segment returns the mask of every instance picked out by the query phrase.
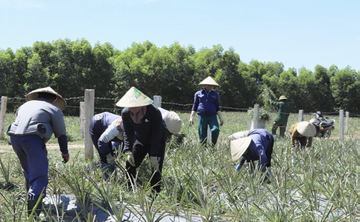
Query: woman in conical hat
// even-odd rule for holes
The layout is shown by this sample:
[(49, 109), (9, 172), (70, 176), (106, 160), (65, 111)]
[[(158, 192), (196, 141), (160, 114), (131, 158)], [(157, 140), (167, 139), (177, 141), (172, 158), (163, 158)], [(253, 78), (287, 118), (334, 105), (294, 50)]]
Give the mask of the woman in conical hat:
[(150, 181), (151, 185), (156, 192), (160, 192), (161, 175), (164, 158), (165, 149), (166, 131), (163, 122), (162, 116), (160, 111), (152, 105), (153, 101), (138, 89), (132, 86), (128, 91), (116, 104), (118, 107), (124, 107), (121, 114), (124, 128), (124, 147), (123, 151), (127, 156), (126, 167), (129, 178), (129, 186), (137, 183), (133, 183), (136, 176), (136, 170), (140, 165), (146, 156), (148, 154), (150, 164), (153, 174)]
[[(267, 172), (265, 180), (269, 179), (269, 174), (271, 165), (271, 161), (274, 142), (274, 139), (271, 133), (265, 129), (253, 129), (243, 136), (243, 135), (239, 138), (234, 139), (230, 138), (230, 144), (232, 159), (232, 161), (238, 161), (241, 157), (240, 163), (236, 167), (237, 170), (241, 170), (240, 169), (246, 161), (247, 162), (253, 163), (254, 161), (258, 161), (258, 168), (263, 172)], [(251, 163), (251, 167), (255, 166)]]
[(292, 125), (289, 131), (290, 133), (291, 142), (294, 148), (295, 147), (299, 147), (301, 144), (301, 148), (310, 147), (312, 146), (312, 142), (313, 138), (319, 131), (319, 127), (314, 125), (314, 124), (307, 121), (301, 121), (303, 122), (299, 122)]
[(220, 109), (220, 100), (219, 93), (213, 90), (214, 86), (220, 86), (210, 76), (205, 79), (198, 84), (204, 88), (198, 91), (194, 95), (194, 100), (193, 104), (190, 118), (189, 123), (193, 125), (194, 121), (195, 113), (199, 114), (198, 115), (198, 120), (199, 126), (198, 130), (200, 142), (202, 143), (206, 142), (207, 136), (207, 132), (208, 126), (210, 127), (212, 143), (212, 146), (216, 144), (220, 132), (219, 123), (217, 117), (218, 115), (220, 122), (220, 126), (224, 125), (223, 124), (223, 120), (222, 115)]

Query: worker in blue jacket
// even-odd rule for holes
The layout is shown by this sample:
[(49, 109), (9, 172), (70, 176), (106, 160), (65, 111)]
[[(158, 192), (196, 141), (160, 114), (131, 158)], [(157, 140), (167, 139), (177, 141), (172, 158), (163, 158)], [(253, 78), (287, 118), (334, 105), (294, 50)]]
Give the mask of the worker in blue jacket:
[(101, 168), (104, 170), (104, 178), (108, 179), (110, 175), (115, 169), (115, 158), (118, 150), (123, 141), (123, 136), (124, 130), (122, 122), (122, 117), (118, 115), (108, 112), (105, 112), (94, 115), (89, 127), (89, 132), (93, 143), (99, 155)]
[(274, 141), (273, 135), (265, 129), (254, 129), (249, 131), (245, 137), (239, 138), (232, 140), (230, 144), (231, 150), (232, 160), (236, 161), (241, 158), (240, 163), (236, 167), (237, 171), (243, 166), (245, 162), (249, 162), (252, 169), (255, 167), (254, 161), (258, 161), (258, 169), (263, 172), (267, 172), (265, 180), (269, 179), (270, 173), (269, 175), (271, 164), (271, 156), (273, 151)]
[(194, 100), (190, 117), (189, 123), (192, 124), (194, 123), (195, 112), (198, 114), (198, 124), (199, 122), (198, 130), (199, 138), (201, 143), (205, 143), (207, 138), (207, 131), (209, 126), (211, 133), (211, 140), (213, 147), (217, 142), (220, 132), (219, 123), (217, 117), (218, 115), (220, 122), (220, 126), (222, 126), (224, 121), (220, 109), (220, 100), (219, 93), (212, 89), (216, 86), (220, 86), (209, 76), (201, 82), (200, 81), (199, 85), (204, 87), (194, 94)]

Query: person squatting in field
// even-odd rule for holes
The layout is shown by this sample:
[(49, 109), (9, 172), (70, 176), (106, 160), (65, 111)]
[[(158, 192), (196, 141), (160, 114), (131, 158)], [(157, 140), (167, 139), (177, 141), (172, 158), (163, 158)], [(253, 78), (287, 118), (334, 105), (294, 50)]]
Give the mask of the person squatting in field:
[(103, 112), (93, 116), (89, 128), (89, 132), (93, 143), (95, 147), (98, 152), (100, 159), (100, 165), (104, 172), (104, 179), (108, 179), (110, 175), (114, 172), (115, 168), (115, 159), (118, 150), (123, 141), (123, 137), (124, 129), (122, 122), (122, 117), (118, 115), (108, 112)]
[(291, 126), (289, 131), (290, 135), (291, 142), (293, 147), (298, 148), (301, 144), (301, 148), (310, 147), (312, 146), (312, 142), (313, 138), (317, 133), (319, 131), (319, 127), (317, 127), (313, 124), (307, 121), (303, 121), (294, 124)]
[(128, 180), (128, 188), (135, 184), (136, 170), (141, 164), (145, 157), (148, 155), (152, 174), (150, 182), (153, 191), (160, 192), (161, 188), (161, 176), (165, 152), (166, 132), (161, 113), (157, 108), (152, 105), (153, 101), (139, 90), (135, 87), (131, 87), (128, 92), (115, 104), (120, 107), (124, 107), (121, 114), (124, 127), (124, 146), (123, 153), (127, 156), (126, 167)]
[(229, 135), (232, 161), (237, 161), (241, 158), (240, 162), (236, 167), (237, 170), (240, 170), (245, 163), (249, 163), (252, 171), (255, 167), (254, 161), (258, 161), (258, 169), (266, 173), (264, 180), (265, 182), (269, 182), (270, 175), (271, 169), (271, 161), (274, 143), (274, 139), (271, 133), (265, 129), (253, 129), (253, 130), (242, 132), (236, 133), (230, 136)]
[(69, 161), (68, 145), (68, 141), (66, 133), (66, 128), (62, 110), (66, 109), (66, 102), (61, 95), (56, 92), (50, 87), (46, 87), (37, 89), (26, 95), (27, 102), (20, 106), (16, 112), (15, 122), (9, 126), (7, 133), (10, 137), (12, 146), (21, 164), (26, 183), (27, 195), (27, 208), (29, 216), (35, 210), (35, 215), (39, 216), (42, 208), (42, 198), (46, 196), (46, 190), (48, 183), (48, 167), (49, 165), (47, 155), (46, 143), (51, 137), (53, 133), (57, 139), (63, 160), (65, 163)]
[(216, 143), (220, 132), (219, 123), (217, 119), (217, 115), (220, 121), (220, 126), (222, 126), (224, 122), (220, 109), (220, 100), (219, 93), (213, 90), (214, 86), (220, 86), (209, 76), (201, 82), (200, 81), (199, 85), (204, 87), (194, 94), (194, 100), (190, 117), (189, 123), (192, 124), (194, 123), (194, 118), (196, 111), (198, 115), (198, 130), (199, 138), (201, 143), (205, 143), (207, 138), (207, 130), (209, 125), (211, 133), (211, 140), (213, 147)]

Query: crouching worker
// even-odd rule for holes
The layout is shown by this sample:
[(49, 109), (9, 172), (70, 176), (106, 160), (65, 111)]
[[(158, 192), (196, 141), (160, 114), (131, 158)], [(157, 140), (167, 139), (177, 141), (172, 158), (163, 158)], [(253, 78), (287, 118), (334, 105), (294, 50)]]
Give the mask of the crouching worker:
[(315, 127), (312, 123), (305, 121), (301, 122), (299, 122), (292, 125), (289, 131), (290, 133), (291, 142), (293, 147), (298, 148), (301, 144), (301, 148), (310, 147), (312, 146), (312, 140), (315, 135), (316, 135), (319, 128)]
[(61, 95), (57, 93), (50, 87), (46, 87), (35, 90), (26, 95), (27, 102), (19, 107), (16, 113), (15, 122), (10, 125), (7, 132), (10, 137), (12, 146), (21, 164), (26, 183), (27, 195), (27, 208), (29, 216), (35, 210), (35, 215), (39, 216), (42, 208), (42, 199), (46, 194), (46, 190), (48, 183), (48, 164), (47, 151), (45, 143), (50, 139), (53, 133), (58, 140), (62, 158), (65, 163), (69, 160), (68, 146), (68, 142), (66, 134), (66, 128), (62, 110), (66, 109), (66, 102)]
[(272, 134), (268, 131), (264, 129), (253, 129), (248, 132), (245, 137), (241, 137), (230, 141), (231, 153), (232, 157), (232, 161), (236, 161), (241, 158), (240, 163), (235, 167), (238, 171), (244, 164), (246, 162), (250, 163), (251, 169), (253, 169), (255, 165), (254, 166), (254, 161), (258, 161), (258, 165), (259, 169), (263, 172), (267, 172), (263, 182), (269, 182), (271, 162), (271, 156), (273, 151), (274, 139)]
[(150, 181), (151, 186), (155, 192), (160, 192), (161, 184), (161, 175), (165, 152), (166, 132), (161, 113), (157, 108), (152, 105), (153, 101), (139, 90), (135, 87), (131, 87), (128, 92), (115, 104), (120, 107), (125, 107), (122, 111), (122, 117), (124, 128), (124, 147), (123, 152), (127, 157), (126, 166), (127, 174), (129, 181), (128, 186), (130, 187), (135, 183), (134, 180), (136, 177), (136, 170), (141, 164), (145, 157), (148, 155), (152, 174)]
[(124, 130), (121, 116), (108, 112), (105, 112), (94, 115), (89, 127), (89, 132), (93, 143), (95, 147), (98, 152), (100, 159), (100, 165), (104, 172), (104, 179), (107, 180), (111, 174), (115, 171), (115, 158), (118, 150), (123, 141), (123, 134)]

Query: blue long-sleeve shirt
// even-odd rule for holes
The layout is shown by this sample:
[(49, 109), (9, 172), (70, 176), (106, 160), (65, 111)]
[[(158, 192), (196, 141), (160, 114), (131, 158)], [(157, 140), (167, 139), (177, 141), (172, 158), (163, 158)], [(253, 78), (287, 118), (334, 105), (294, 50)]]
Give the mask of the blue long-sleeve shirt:
[(214, 115), (218, 114), (217, 113), (220, 109), (220, 100), (219, 93), (215, 91), (211, 90), (208, 92), (203, 88), (195, 93), (194, 96), (194, 102), (192, 107), (192, 111), (196, 111), (198, 115), (209, 116)]
[(271, 163), (271, 157), (273, 142), (274, 141), (273, 137), (271, 133), (265, 129), (254, 129), (254, 130), (249, 131), (248, 136), (250, 136), (252, 140), (246, 152), (244, 153), (242, 158), (240, 162), (241, 166), (245, 161), (254, 161), (259, 160), (258, 164), (261, 170), (264, 171), (266, 170), (265, 166)]

